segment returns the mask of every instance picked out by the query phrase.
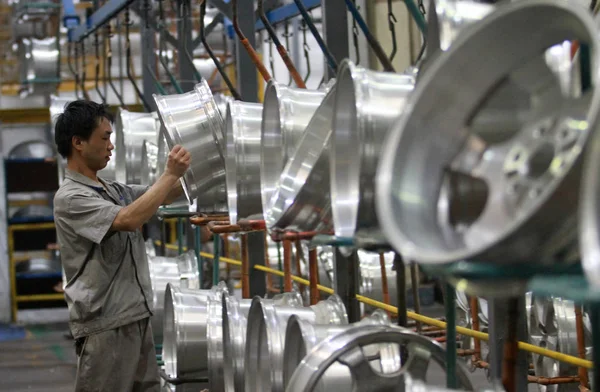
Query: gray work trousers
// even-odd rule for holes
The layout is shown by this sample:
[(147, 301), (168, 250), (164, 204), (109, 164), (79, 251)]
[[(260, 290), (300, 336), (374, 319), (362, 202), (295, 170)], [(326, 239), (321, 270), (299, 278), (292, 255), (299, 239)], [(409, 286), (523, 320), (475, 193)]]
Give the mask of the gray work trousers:
[(160, 380), (150, 319), (146, 318), (130, 324), (88, 336), (77, 342), (78, 367), (75, 388), (75, 392), (160, 392)]

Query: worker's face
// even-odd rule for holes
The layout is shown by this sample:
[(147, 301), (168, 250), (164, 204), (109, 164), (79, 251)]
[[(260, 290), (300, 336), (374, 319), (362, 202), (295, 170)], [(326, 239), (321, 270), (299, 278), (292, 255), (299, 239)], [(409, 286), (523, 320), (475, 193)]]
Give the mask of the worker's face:
[(89, 168), (96, 171), (102, 170), (108, 163), (111, 156), (111, 151), (115, 148), (111, 141), (112, 128), (110, 123), (106, 118), (102, 118), (95, 130), (92, 133), (88, 140), (74, 140), (77, 150), (79, 150), (83, 159)]

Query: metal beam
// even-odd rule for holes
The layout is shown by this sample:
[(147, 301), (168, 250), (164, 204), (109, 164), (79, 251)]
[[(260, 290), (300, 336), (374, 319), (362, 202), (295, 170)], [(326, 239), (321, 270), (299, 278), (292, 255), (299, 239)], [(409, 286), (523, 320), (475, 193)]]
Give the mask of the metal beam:
[[(209, 24), (210, 25), (205, 26), (205, 36), (207, 36), (215, 29), (218, 24), (223, 23), (224, 18), (223, 14), (218, 13), (213, 19)], [(194, 48), (198, 47), (201, 43), (201, 38), (199, 34), (193, 41), (193, 48)]]
[[(175, 47), (177, 47), (178, 43), (177, 39), (168, 31), (164, 31), (166, 41)], [(154, 32), (158, 32), (159, 31), (158, 26), (156, 23), (156, 16), (154, 11), (153, 14), (151, 18), (149, 18), (148, 22), (150, 27), (152, 28)], [(144, 19), (144, 18), (139, 9), (135, 8), (134, 11), (140, 18)], [(134, 30), (129, 30), (132, 31)]]
[(265, 273), (254, 268), (257, 265), (265, 265), (265, 258), (266, 254), (264, 232), (255, 231), (247, 234), (248, 238), (248, 254), (250, 281), (250, 297), (259, 296), (264, 296), (267, 291)]
[(148, 13), (144, 14), (143, 11), (140, 16), (141, 20), (140, 26), (141, 28), (141, 38), (142, 76), (143, 82), (142, 86), (144, 99), (150, 107), (149, 111), (156, 111), (157, 109), (155, 101), (151, 95), (158, 92), (152, 75), (145, 65), (150, 65), (150, 67), (155, 67), (156, 61), (156, 37), (155, 30), (151, 27), (150, 23), (146, 24), (146, 19), (149, 19), (148, 22), (154, 21), (154, 18)]
[(133, 0), (110, 0), (103, 6), (86, 19), (86, 24), (81, 24), (73, 30), (71, 37), (69, 37), (71, 42), (78, 42), (85, 38), (94, 32), (108, 21), (113, 18), (126, 7), (135, 1)]
[[(323, 33), (327, 46), (335, 59), (339, 63), (344, 59), (349, 57), (348, 11), (344, 0), (322, 0), (323, 28)], [(326, 80), (335, 76), (327, 66), (325, 66), (326, 76)]]
[[(215, 7), (216, 8), (224, 15), (229, 19), (231, 20), (232, 18), (232, 10), (228, 0), (227, 1), (221, 0), (208, 0), (208, 3)], [(247, 0), (243, 2), (248, 2)], [(252, 3), (254, 2), (249, 2)]]
[[(266, 12), (267, 18), (272, 25), (278, 24), (296, 16), (300, 15), (298, 8), (295, 3), (291, 3), (277, 8), (273, 10)], [(321, 6), (321, 0), (303, 0), (304, 6), (309, 10)], [(255, 29), (258, 31), (264, 29), (264, 25), (260, 19), (256, 22)]]
[(80, 22), (80, 18), (76, 12), (75, 6), (73, 0), (62, 0), (63, 8), (63, 24), (68, 30), (68, 34), (71, 34), (72, 29), (78, 26)]
[[(238, 89), (244, 101), (249, 102), (258, 102), (258, 92), (257, 69), (250, 57), (238, 38), (236, 38), (237, 79)], [(238, 19), (240, 28), (252, 47), (256, 47), (255, 38), (255, 32), (254, 1), (238, 1)]]
[(190, 0), (179, 0), (177, 4), (178, 22), (177, 20), (178, 38), (178, 43), (177, 47), (179, 66), (179, 72), (180, 86), (184, 92), (191, 91), (195, 85), (194, 74), (194, 64), (191, 64), (186, 53), (193, 53), (193, 43), (192, 38), (190, 10), (191, 8)]

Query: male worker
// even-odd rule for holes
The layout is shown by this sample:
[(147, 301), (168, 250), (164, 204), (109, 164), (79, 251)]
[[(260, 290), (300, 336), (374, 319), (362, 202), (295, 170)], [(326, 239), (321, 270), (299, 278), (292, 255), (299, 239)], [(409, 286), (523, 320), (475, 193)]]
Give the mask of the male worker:
[(160, 205), (170, 203), (182, 193), (179, 179), (190, 166), (190, 154), (180, 146), (175, 146), (170, 152), (164, 173), (152, 187), (123, 184), (99, 178), (96, 173), (106, 167), (114, 147), (110, 141), (112, 117), (106, 110), (106, 106), (89, 101), (79, 100), (68, 104), (56, 121), (55, 140), (59, 154), (68, 159), (65, 179), (54, 198), (56, 231), (67, 282), (65, 294), (70, 314), (70, 329), (76, 341), (78, 368), (75, 388), (76, 392), (100, 391), (115, 392), (142, 391), (160, 391), (160, 383), (150, 322), (152, 298), (149, 270), (141, 228), (155, 213)]

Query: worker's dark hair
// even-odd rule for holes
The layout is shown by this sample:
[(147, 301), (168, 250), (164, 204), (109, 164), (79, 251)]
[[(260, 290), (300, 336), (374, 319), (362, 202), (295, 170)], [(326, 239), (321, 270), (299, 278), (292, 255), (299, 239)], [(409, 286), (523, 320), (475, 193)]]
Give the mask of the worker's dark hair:
[(103, 117), (112, 123), (114, 118), (108, 111), (108, 106), (104, 104), (100, 104), (86, 100), (76, 100), (67, 104), (63, 113), (57, 116), (55, 127), (55, 144), (60, 155), (66, 158), (71, 154), (73, 137), (78, 136), (84, 140), (88, 140), (92, 133), (99, 125)]

